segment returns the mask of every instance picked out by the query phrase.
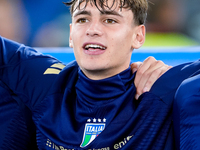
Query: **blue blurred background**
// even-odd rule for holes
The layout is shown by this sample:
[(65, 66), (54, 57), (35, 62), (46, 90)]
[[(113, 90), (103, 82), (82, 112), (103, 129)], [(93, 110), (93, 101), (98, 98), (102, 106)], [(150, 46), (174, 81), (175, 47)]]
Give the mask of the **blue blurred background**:
[[(176, 62), (170, 61), (173, 65), (174, 64), (184, 61), (188, 61), (199, 58), (200, 54), (200, 8), (199, 10), (200, 0), (149, 0), (149, 11), (146, 26), (147, 30), (146, 41), (142, 48), (134, 51), (134, 57), (132, 57), (132, 61), (142, 60), (151, 54), (158, 59), (165, 61), (169, 59), (176, 59)], [(68, 48), (69, 30), (69, 23), (71, 22), (71, 18), (68, 7), (63, 4), (63, 0), (0, 0), (0, 35), (32, 47), (40, 47), (42, 52), (55, 55), (60, 51), (73, 56), (73, 51)], [(56, 47), (58, 48), (51, 48)]]
[[(169, 65), (174, 66), (182, 63), (194, 61), (198, 60), (200, 55), (200, 47), (198, 46), (193, 46), (191, 47), (148, 47), (144, 47), (140, 49), (136, 50), (134, 50), (132, 56), (131, 61), (133, 62), (140, 61), (144, 61), (148, 56), (152, 56), (156, 58), (157, 60), (161, 60), (165, 63)], [(74, 60), (75, 59), (73, 51), (74, 50), (68, 47), (47, 48), (43, 47), (44, 48), (39, 47), (41, 48), (35, 48), (39, 51), (45, 54), (50, 55), (58, 59), (64, 63), (69, 63), (69, 62)]]

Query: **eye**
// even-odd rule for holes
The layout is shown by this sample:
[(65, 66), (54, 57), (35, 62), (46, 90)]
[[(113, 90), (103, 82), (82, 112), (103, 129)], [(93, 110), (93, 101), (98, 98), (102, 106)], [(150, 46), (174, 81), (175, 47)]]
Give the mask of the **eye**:
[(85, 18), (81, 18), (76, 21), (79, 23), (85, 23), (89, 21)]
[(112, 19), (107, 19), (106, 18), (105, 23), (112, 24), (116, 23), (116, 21)]

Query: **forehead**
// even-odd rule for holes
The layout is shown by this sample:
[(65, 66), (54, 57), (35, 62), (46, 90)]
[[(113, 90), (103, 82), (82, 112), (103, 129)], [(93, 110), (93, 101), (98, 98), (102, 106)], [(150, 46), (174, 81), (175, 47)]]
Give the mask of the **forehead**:
[[(74, 4), (72, 8), (73, 12), (79, 10), (83, 10), (88, 9), (88, 5), (89, 7), (91, 6), (96, 9), (98, 9), (102, 14), (105, 11), (122, 11), (122, 9), (123, 5), (124, 5), (122, 0), (77, 0)], [(123, 9), (125, 9), (124, 7)]]

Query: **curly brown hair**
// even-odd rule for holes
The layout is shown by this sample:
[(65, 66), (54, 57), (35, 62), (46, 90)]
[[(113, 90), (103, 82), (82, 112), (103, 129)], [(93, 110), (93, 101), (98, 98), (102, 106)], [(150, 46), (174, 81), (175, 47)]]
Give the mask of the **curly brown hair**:
[[(145, 24), (146, 18), (147, 18), (148, 2), (147, 0), (113, 0), (113, 2), (111, 6), (108, 5), (108, 0), (72, 0), (69, 2), (63, 2), (65, 5), (70, 6), (70, 7), (71, 16), (76, 9), (80, 9), (80, 5), (82, 2), (86, 2), (85, 5), (85, 7), (83, 9), (87, 7), (88, 2), (90, 2), (90, 4), (94, 4), (97, 8), (100, 12), (101, 11), (105, 10), (105, 8), (107, 9), (114, 10), (118, 5), (122, 10), (122, 8), (129, 9), (132, 11), (134, 15), (134, 19), (136, 24), (139, 25)], [(78, 4), (76, 8), (75, 5), (77, 3), (78, 1)]]

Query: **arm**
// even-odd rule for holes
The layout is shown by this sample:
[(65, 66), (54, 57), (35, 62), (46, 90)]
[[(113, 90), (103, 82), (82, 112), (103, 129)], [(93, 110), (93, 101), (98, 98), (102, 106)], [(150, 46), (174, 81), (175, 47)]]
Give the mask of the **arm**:
[(152, 86), (158, 78), (171, 68), (173, 68), (172, 67), (165, 64), (161, 61), (157, 61), (154, 57), (147, 57), (149, 58), (145, 59), (143, 63), (139, 62), (133, 63), (132, 62), (131, 67), (133, 71), (133, 72), (137, 71), (136, 76), (134, 82), (134, 83), (137, 89), (137, 94), (136, 92), (135, 98), (138, 99), (138, 98), (141, 94), (150, 90)]
[(45, 97), (49, 89), (57, 75), (57, 74), (48, 75), (44, 74), (45, 70), (46, 70), (52, 66), (53, 64), (60, 63), (59, 61), (52, 57), (42, 55), (42, 54), (31, 48), (15, 42), (0, 37), (0, 80), (14, 93), (15, 93), (18, 98), (22, 99), (25, 104), (29, 107), (32, 108)]
[(177, 91), (176, 92), (173, 108), (173, 123), (174, 129), (175, 141), (177, 149), (181, 148), (179, 149), (185, 150), (189, 148), (190, 149), (200, 149), (200, 142), (199, 144), (200, 136), (200, 110), (199, 112), (200, 104), (200, 91), (199, 93), (200, 87), (200, 75), (196, 75), (196, 76), (191, 77), (182, 82)]
[(0, 121), (1, 119), (0, 128), (0, 134), (1, 132), (0, 141), (0, 149), (6, 149), (9, 147), (15, 147), (15, 149), (24, 149), (33, 150), (37, 149), (36, 140), (36, 129), (32, 119), (32, 114), (31, 112), (22, 102), (15, 99), (11, 96), (13, 95), (9, 89), (0, 81)]

